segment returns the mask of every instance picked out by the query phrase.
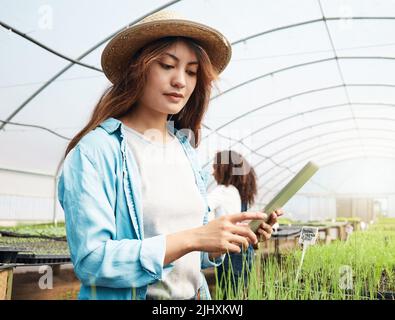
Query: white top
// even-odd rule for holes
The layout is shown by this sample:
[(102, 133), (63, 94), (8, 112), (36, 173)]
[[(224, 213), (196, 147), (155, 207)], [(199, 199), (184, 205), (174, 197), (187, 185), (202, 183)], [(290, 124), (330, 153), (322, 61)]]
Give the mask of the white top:
[[(125, 126), (128, 144), (136, 159), (141, 174), (143, 209), (144, 233), (146, 239), (161, 234), (170, 234), (183, 230), (197, 227), (202, 225), (205, 211), (204, 201), (195, 182), (195, 177), (191, 165), (179, 140), (173, 134), (171, 140), (165, 144), (150, 141), (147, 137), (132, 129)], [(174, 269), (166, 275), (163, 281), (158, 281), (148, 286), (147, 298), (156, 299), (192, 299), (201, 285), (200, 262), (200, 252), (195, 251), (183, 256), (174, 262)]]
[(227, 186), (223, 185), (217, 185), (208, 195), (208, 204), (210, 208), (209, 219), (210, 220), (217, 218), (222, 215), (229, 214), (237, 213), (241, 212), (241, 198), (239, 192), (235, 186), (231, 185)]

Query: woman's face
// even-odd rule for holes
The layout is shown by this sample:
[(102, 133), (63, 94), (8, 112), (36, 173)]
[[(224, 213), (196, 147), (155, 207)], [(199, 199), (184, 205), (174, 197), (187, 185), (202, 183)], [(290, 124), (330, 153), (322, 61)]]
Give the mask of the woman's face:
[(165, 51), (164, 55), (152, 63), (148, 70), (147, 81), (141, 98), (138, 103), (139, 107), (149, 108), (153, 111), (157, 111), (166, 115), (178, 113), (185, 105), (193, 92), (196, 85), (198, 64), (197, 58), (194, 52), (184, 42), (179, 41)]

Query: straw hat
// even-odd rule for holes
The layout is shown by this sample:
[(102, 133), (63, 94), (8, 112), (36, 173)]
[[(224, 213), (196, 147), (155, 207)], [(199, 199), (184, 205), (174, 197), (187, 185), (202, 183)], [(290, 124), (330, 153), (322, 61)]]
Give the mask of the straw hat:
[(167, 11), (161, 11), (147, 17), (134, 25), (128, 27), (124, 30), (118, 33), (107, 45), (102, 53), (101, 62), (103, 70), (107, 78), (113, 83), (115, 83), (133, 55), (142, 47), (153, 41), (164, 37), (173, 36), (179, 36), (192, 38), (205, 49), (216, 71), (220, 73), (225, 69), (231, 57), (231, 46), (227, 39), (218, 31), (205, 25), (185, 19), (175, 12)]

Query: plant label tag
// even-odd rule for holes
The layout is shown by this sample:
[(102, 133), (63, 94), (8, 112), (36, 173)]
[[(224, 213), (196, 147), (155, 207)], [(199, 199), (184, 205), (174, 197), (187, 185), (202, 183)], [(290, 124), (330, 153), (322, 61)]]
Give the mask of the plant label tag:
[(353, 226), (351, 225), (347, 225), (345, 229), (346, 233), (348, 234), (352, 234), (353, 230)]
[(308, 245), (314, 245), (316, 242), (318, 235), (318, 227), (303, 226), (301, 232), (299, 240), (299, 244)]

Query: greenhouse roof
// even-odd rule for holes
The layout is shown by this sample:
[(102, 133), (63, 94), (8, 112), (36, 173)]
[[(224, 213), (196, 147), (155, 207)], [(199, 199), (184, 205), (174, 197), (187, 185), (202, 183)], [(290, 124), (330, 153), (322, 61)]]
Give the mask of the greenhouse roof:
[(103, 92), (110, 84), (101, 70), (100, 58), (103, 48), (114, 34), (150, 14), (164, 8), (176, 11), (191, 19), (205, 23), (221, 31), (231, 41), (233, 54), (230, 64), (223, 73), (211, 98), (209, 109), (204, 121), (202, 142), (198, 150), (202, 164), (208, 167), (216, 150), (231, 147), (246, 156), (257, 172), (261, 194), (277, 190), (309, 160), (314, 160), (323, 168), (329, 168), (321, 174), (334, 180), (332, 184), (324, 184), (317, 175), (307, 192), (339, 192), (344, 182), (344, 175), (355, 167), (355, 161), (374, 160), (368, 167), (379, 166), (382, 187), (375, 190), (380, 193), (395, 192), (395, 187), (387, 175), (395, 158), (395, 43), (393, 33), (395, 29), (395, 1), (285, 0), (275, 1), (191, 0), (169, 1), (108, 1), (19, 1), (3, 0), (0, 15), (0, 102), (0, 167), (2, 171), (56, 177), (59, 173), (67, 143), (87, 122), (94, 107)]

